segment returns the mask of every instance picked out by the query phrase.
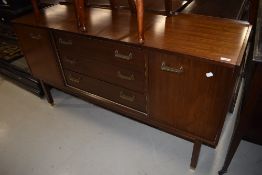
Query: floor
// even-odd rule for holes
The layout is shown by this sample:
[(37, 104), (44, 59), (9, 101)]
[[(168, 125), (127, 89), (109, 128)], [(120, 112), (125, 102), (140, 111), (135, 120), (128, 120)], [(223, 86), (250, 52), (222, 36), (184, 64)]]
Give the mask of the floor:
[[(45, 100), (37, 97), (0, 77), (0, 175), (111, 175), (215, 175), (222, 165), (232, 131), (235, 114), (229, 114), (218, 146), (215, 150), (204, 146), (202, 147), (198, 166), (195, 171), (190, 170), (189, 166), (193, 145), (189, 142), (126, 118), (56, 90), (52, 90), (55, 101), (55, 106), (51, 107)], [(229, 170), (228, 175), (262, 175), (262, 146), (256, 145), (243, 141), (240, 146), (232, 163)]]

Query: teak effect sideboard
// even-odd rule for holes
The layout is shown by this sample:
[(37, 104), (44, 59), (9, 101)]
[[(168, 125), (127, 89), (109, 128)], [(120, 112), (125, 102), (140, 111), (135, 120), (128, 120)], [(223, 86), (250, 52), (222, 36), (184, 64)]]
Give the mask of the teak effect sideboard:
[(199, 15), (183, 14), (167, 17), (148, 13), (144, 14), (144, 33), (145, 39), (143, 45), (137, 41), (137, 18), (127, 10), (116, 10), (93, 8), (85, 9), (85, 22), (87, 27), (86, 32), (79, 31), (75, 17), (73, 5), (56, 5), (43, 10), (37, 18), (31, 13), (15, 20), (14, 25), (31, 71), (34, 76), (40, 79), (50, 103), (52, 103), (52, 97), (49, 90), (51, 86), (89, 101), (164, 131), (194, 142), (194, 147), (191, 162), (191, 168), (196, 167), (201, 145), (205, 144), (212, 147), (216, 147), (231, 100), (237, 79), (245, 60), (245, 51), (251, 28), (248, 23)]

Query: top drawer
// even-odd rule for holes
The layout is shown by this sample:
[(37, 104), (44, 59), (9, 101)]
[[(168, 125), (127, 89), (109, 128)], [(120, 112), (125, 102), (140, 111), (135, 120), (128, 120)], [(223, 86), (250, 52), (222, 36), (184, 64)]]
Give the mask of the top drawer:
[(139, 70), (144, 70), (145, 66), (145, 58), (142, 49), (126, 45), (113, 42), (99, 40), (91, 39), (85, 36), (81, 36), (65, 32), (61, 32), (55, 31), (54, 34), (56, 42), (57, 47), (60, 55), (60, 57), (76, 57), (79, 59), (88, 59), (97, 60), (124, 67)]

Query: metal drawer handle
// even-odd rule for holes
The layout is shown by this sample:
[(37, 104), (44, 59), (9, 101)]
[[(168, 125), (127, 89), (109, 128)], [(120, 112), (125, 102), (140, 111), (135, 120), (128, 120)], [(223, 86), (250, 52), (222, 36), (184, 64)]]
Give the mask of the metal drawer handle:
[(131, 60), (133, 56), (132, 57), (132, 53), (130, 53), (127, 55), (120, 54), (118, 50), (115, 50), (115, 57), (120, 58), (126, 60)]
[(76, 59), (72, 59), (67, 57), (64, 58), (65, 62), (66, 62), (70, 64), (75, 64), (76, 63)]
[(176, 73), (180, 73), (179, 74), (184, 72), (184, 70), (182, 66), (179, 68), (175, 68), (167, 66), (165, 62), (163, 61), (161, 65), (161, 70), (164, 71)]
[(72, 82), (79, 84), (81, 79), (80, 77), (78, 78), (73, 77), (70, 73), (69, 78), (69, 80)]
[(130, 102), (134, 102), (135, 98), (134, 94), (133, 96), (130, 96), (123, 93), (125, 92), (121, 91), (120, 94), (120, 98)]
[(120, 70), (119, 72), (118, 70), (117, 75), (118, 77), (125, 80), (134, 81), (135, 79), (134, 74), (132, 74), (129, 76), (123, 75)]
[(73, 45), (72, 40), (66, 40), (68, 41), (61, 39), (63, 38), (59, 38), (59, 43), (63, 45), (72, 45), (72, 43)]
[(39, 40), (41, 39), (41, 35), (40, 34), (36, 34), (30, 33), (30, 36), (32, 39)]

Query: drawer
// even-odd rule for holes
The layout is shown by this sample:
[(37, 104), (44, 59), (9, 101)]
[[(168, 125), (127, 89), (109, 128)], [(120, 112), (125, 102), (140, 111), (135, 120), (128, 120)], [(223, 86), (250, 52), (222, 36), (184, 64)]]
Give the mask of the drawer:
[(136, 47), (132, 47), (127, 45), (114, 42), (106, 41), (101, 40), (91, 39), (85, 36), (81, 36), (65, 32), (54, 32), (56, 43), (60, 57), (76, 57), (79, 59), (86, 59), (97, 60), (124, 67), (128, 68), (132, 68), (138, 70), (145, 70), (145, 59), (144, 54), (141, 48)]
[(105, 81), (109, 83), (110, 83), (124, 87), (128, 89), (136, 91), (143, 92), (145, 91), (145, 72), (140, 72), (129, 69), (123, 68), (118, 66), (114, 66), (110, 64), (107, 64), (103, 62), (92, 61), (87, 59), (80, 59), (68, 57), (63, 57), (61, 60), (63, 67), (70, 70), (86, 75), (93, 78)]
[(94, 79), (84, 75), (67, 70), (64, 71), (67, 84), (71, 86), (82, 90), (91, 93), (105, 98), (112, 101), (137, 110), (142, 112), (146, 112), (146, 99), (145, 95), (116, 86), (110, 84), (99, 80)]

